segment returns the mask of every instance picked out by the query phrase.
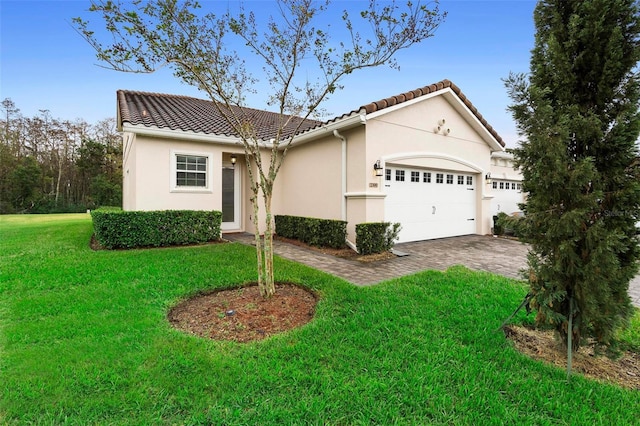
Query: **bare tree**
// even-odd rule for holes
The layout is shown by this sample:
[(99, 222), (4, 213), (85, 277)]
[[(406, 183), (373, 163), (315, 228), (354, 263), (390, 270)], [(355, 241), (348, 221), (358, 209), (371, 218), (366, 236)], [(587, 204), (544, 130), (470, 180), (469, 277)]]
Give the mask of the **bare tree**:
[[(277, 14), (264, 21), (257, 20), (257, 14), (240, 7), (237, 13), (228, 11), (218, 16), (213, 13), (202, 13), (201, 6), (195, 1), (164, 0), (124, 2), (107, 0), (93, 2), (90, 10), (100, 15), (108, 31), (103, 41), (82, 17), (73, 19), (77, 30), (96, 50), (98, 58), (105, 67), (124, 72), (149, 73), (169, 65), (176, 77), (206, 93), (238, 137), (244, 149), (250, 183), (257, 254), (258, 282), (262, 296), (271, 296), (275, 292), (273, 268), (273, 224), (271, 210), (274, 183), (288, 149), (307, 119), (317, 113), (322, 102), (339, 88), (343, 78), (357, 70), (385, 65), (398, 68), (394, 57), (397, 52), (431, 37), (447, 13), (440, 12), (437, 0), (423, 5), (420, 0), (399, 5), (393, 1), (381, 3), (371, 0), (366, 8), (355, 19), (362, 22), (365, 32), (357, 31), (360, 27), (347, 11), (336, 14), (329, 1), (297, 0), (279, 0), (273, 4)], [(268, 103), (280, 115), (273, 137), (268, 140), (261, 138), (251, 115), (244, 107), (246, 96), (256, 90), (261, 81), (248, 71), (246, 59), (260, 71), (270, 88)], [(266, 215), (264, 244), (260, 237), (258, 215), (260, 198)], [(335, 33), (345, 34), (344, 40), (333, 41), (330, 36)]]

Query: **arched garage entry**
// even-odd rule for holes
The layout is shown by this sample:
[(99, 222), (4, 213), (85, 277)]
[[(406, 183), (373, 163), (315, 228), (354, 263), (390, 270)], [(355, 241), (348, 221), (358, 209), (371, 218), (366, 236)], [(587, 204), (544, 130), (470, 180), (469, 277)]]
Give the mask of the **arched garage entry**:
[(480, 200), (479, 193), (482, 170), (477, 166), (458, 158), (432, 153), (412, 153), (383, 158), (385, 163), (384, 188), (386, 194), (385, 203), (385, 221), (402, 223), (398, 242), (406, 242), (473, 234), (477, 232)]

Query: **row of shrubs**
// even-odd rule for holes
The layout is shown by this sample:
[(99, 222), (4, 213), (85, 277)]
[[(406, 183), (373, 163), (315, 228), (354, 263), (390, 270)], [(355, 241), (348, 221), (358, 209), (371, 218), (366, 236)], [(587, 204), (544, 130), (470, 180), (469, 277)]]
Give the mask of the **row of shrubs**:
[(95, 238), (102, 247), (110, 249), (170, 246), (196, 244), (219, 240), (221, 235), (222, 212), (216, 211), (200, 211), (178, 210), (154, 211), (123, 211), (119, 209), (107, 208), (109, 209), (99, 209), (91, 212), (94, 228)]
[[(337, 249), (345, 247), (347, 221), (322, 219), (287, 215), (275, 215), (276, 234), (281, 237), (295, 239), (314, 246), (335, 248)], [(378, 222), (374, 223), (364, 223), (356, 225), (356, 243), (359, 253), (364, 255), (384, 252), (390, 250), (398, 236), (400, 224), (393, 224), (386, 222)]]
[[(203, 243), (220, 240), (222, 215), (220, 211), (200, 211), (178, 210), (154, 211), (125, 211), (113, 208), (103, 208), (91, 212), (96, 240), (102, 247), (110, 249), (171, 246)], [(283, 215), (275, 215), (276, 234), (282, 237), (299, 240), (309, 245), (339, 249), (345, 247), (347, 221)], [(401, 225), (385, 222), (356, 224), (356, 244), (361, 255), (380, 253), (391, 249), (398, 235)]]
[(275, 220), (276, 234), (281, 237), (298, 240), (312, 246), (327, 247), (339, 249), (345, 246), (347, 221), (312, 218), (296, 216), (282, 215), (276, 215)]

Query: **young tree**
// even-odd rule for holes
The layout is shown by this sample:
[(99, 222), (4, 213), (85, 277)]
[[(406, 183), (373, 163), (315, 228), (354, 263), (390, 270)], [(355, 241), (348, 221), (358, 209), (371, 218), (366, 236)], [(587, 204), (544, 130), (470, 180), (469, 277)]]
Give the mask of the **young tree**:
[(505, 81), (513, 103), (510, 108), (524, 139), (514, 151), (516, 162), (523, 172), (523, 189), (528, 195), (523, 209), (525, 213), (526, 239), (531, 245), (528, 261), (531, 305), (537, 312), (536, 323), (554, 326), (568, 350), (569, 372), (571, 355), (589, 337), (604, 347), (610, 347), (615, 331), (627, 323), (633, 312), (627, 286), (638, 270), (639, 251), (635, 224), (640, 218), (640, 191), (636, 143), (640, 130), (640, 83), (636, 66), (640, 57), (640, 18), (636, 0), (545, 0), (538, 3), (534, 15), (536, 33), (528, 77), (513, 74)]
[[(382, 6), (371, 0), (368, 8), (359, 14), (369, 32), (362, 35), (347, 11), (340, 16), (331, 15), (330, 1), (300, 0), (280, 0), (272, 4), (277, 14), (265, 22), (259, 20), (254, 12), (246, 12), (242, 6), (238, 13), (227, 12), (218, 17), (214, 13), (200, 14), (200, 4), (191, 0), (158, 0), (126, 4), (107, 0), (93, 2), (90, 10), (100, 14), (105, 23), (110, 40), (106, 46), (89, 27), (88, 22), (78, 18), (74, 19), (77, 29), (96, 50), (98, 59), (111, 69), (129, 72), (152, 72), (164, 66), (171, 66), (176, 77), (206, 93), (239, 138), (244, 148), (250, 182), (257, 254), (258, 282), (262, 296), (271, 296), (275, 291), (273, 269), (273, 224), (271, 210), (274, 182), (290, 145), (306, 119), (314, 115), (324, 100), (340, 87), (341, 79), (357, 70), (387, 64), (397, 68), (394, 56), (398, 51), (431, 37), (446, 15), (439, 11), (437, 0), (425, 5), (418, 0), (401, 6), (391, 1)], [(271, 88), (267, 103), (280, 114), (273, 138), (267, 141), (259, 138), (250, 113), (243, 108), (246, 96), (256, 90), (260, 81), (247, 70), (245, 59), (259, 71)], [(260, 239), (258, 215), (260, 197), (266, 216), (264, 243)], [(334, 42), (330, 36), (342, 32), (347, 40)], [(330, 23), (340, 23), (334, 29)]]

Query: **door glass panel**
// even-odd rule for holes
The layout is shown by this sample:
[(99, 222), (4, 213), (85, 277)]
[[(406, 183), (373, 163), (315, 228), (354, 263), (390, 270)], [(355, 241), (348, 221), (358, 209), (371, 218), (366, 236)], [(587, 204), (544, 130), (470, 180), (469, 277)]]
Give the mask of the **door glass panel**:
[(234, 169), (224, 168), (222, 171), (222, 222), (235, 222), (235, 194)]

